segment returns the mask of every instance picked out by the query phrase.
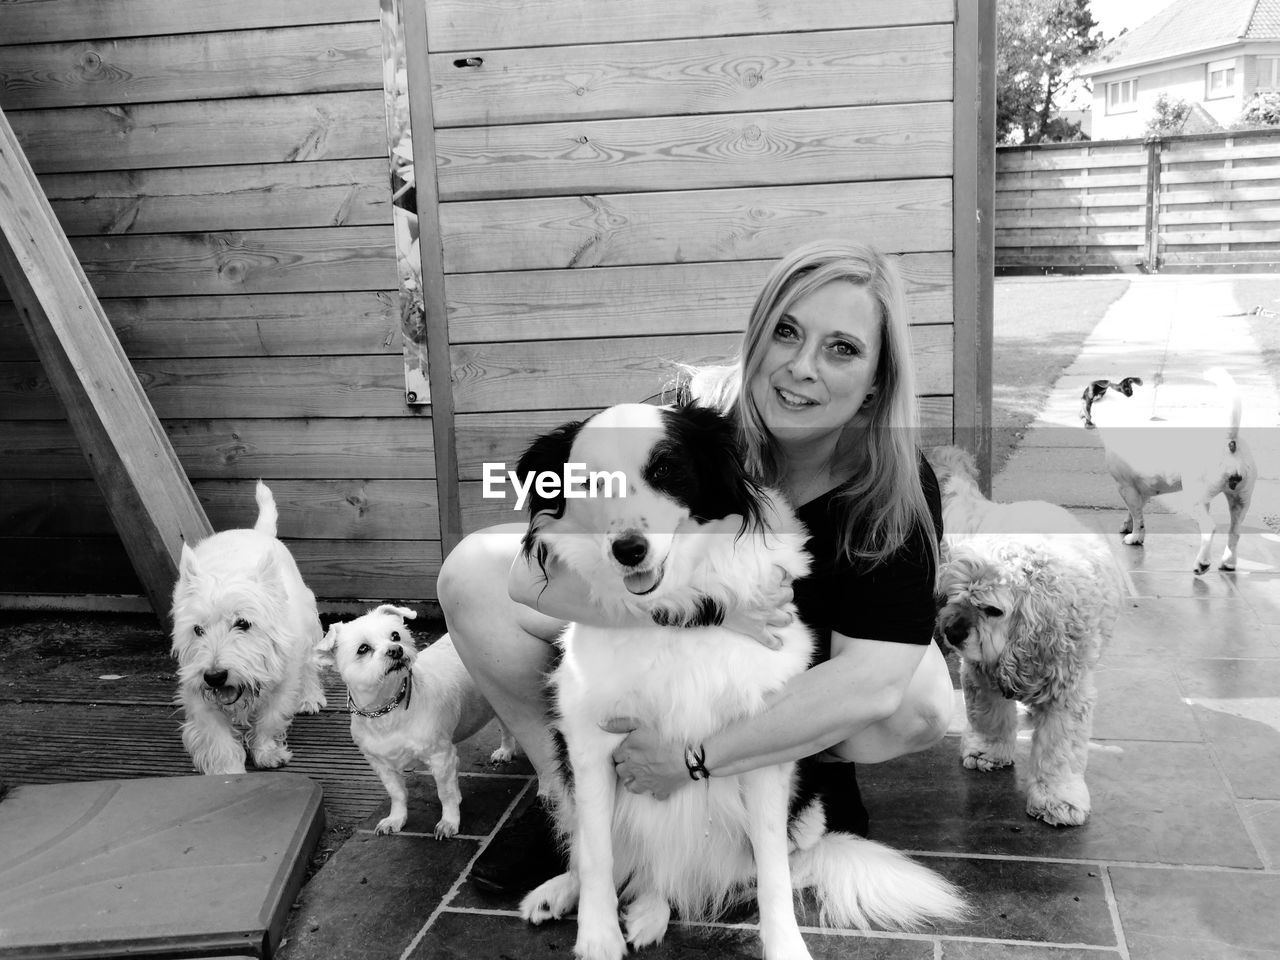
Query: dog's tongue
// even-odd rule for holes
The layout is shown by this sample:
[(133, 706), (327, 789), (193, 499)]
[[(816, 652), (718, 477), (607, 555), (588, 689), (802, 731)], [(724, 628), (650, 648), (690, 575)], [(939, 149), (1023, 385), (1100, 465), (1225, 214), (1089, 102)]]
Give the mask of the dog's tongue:
[(215, 696), (220, 703), (224, 705), (231, 705), (239, 699), (241, 692), (240, 687), (229, 685), (218, 687), (215, 692)]
[(657, 586), (661, 579), (661, 568), (625, 574), (623, 579), (626, 589), (633, 594), (638, 595), (647, 594)]

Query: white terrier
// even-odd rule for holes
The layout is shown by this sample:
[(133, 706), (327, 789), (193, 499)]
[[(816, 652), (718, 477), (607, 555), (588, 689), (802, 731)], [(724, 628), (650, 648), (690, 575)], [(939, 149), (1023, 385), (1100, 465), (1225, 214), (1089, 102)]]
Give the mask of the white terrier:
[[(476, 687), (447, 634), (419, 653), (404, 619), (417, 617), (412, 609), (385, 604), (350, 622), (333, 624), (320, 644), (321, 654), (330, 652), (348, 691), (352, 737), (385, 786), (391, 798), (390, 813), (376, 825), (375, 834), (399, 833), (407, 818), (407, 795), (404, 771), (416, 762), (427, 762), (435, 782), (443, 813), (433, 832), (438, 840), (459, 833), (461, 795), (458, 780), (458, 756), (455, 744), (469, 738), (494, 718), (494, 711)], [(513, 759), (517, 744), (505, 727), (501, 727), (501, 743), (489, 758), (496, 763)]]
[(285, 736), (296, 712), (315, 712), (325, 704), (315, 646), (322, 634), (314, 594), (305, 586), (292, 556), (276, 536), (277, 510), (270, 490), (259, 480), (254, 494), (260, 511), (254, 528), (218, 532), (193, 548), (184, 543), (173, 603), (173, 655), (178, 659), (179, 699), (185, 714), (181, 738), (198, 771), (207, 774), (245, 773), (245, 747), (257, 768), (276, 768), (291, 759)]

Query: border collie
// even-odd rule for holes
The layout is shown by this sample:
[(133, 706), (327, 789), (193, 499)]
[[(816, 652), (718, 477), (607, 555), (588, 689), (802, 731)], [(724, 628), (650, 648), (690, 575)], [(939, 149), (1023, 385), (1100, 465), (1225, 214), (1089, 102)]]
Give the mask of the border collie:
[[(634, 717), (673, 743), (696, 745), (727, 725), (764, 710), (769, 696), (811, 664), (812, 635), (797, 619), (782, 631), (778, 650), (720, 626), (727, 612), (752, 603), (776, 578), (776, 567), (797, 578), (807, 573), (806, 535), (779, 492), (760, 488), (745, 473), (731, 424), (717, 412), (696, 406), (665, 407), (631, 404), (609, 408), (584, 422), (569, 423), (535, 441), (517, 467), (522, 481), (545, 472), (565, 476), (568, 463), (588, 478), (580, 488), (559, 489), (547, 482), (532, 498), (524, 551), (544, 566), (554, 558), (586, 580), (595, 604), (644, 623), (611, 629), (571, 623), (559, 640), (560, 658), (550, 677), (555, 727), (565, 755), (556, 807), (557, 825), (569, 844), (570, 870), (532, 890), (520, 904), (523, 917), (534, 924), (562, 916), (577, 904), (578, 927), (575, 955), (590, 960), (619, 960), (630, 944), (637, 948), (662, 941), (674, 907), (684, 919), (709, 918), (755, 890), (765, 960), (809, 958), (795, 915), (792, 888), (814, 890), (824, 923), (845, 927), (915, 927), (929, 918), (957, 918), (965, 907), (949, 882), (894, 850), (854, 835), (826, 831), (825, 803), (840, 797), (800, 796), (793, 762), (691, 783), (664, 800), (619, 789), (610, 756), (623, 738), (599, 726), (614, 715)], [(735, 515), (744, 518), (739, 535), (702, 531), (703, 524)], [(619, 921), (619, 900), (625, 902), (625, 937)], [(607, 486), (622, 477), (624, 496)]]

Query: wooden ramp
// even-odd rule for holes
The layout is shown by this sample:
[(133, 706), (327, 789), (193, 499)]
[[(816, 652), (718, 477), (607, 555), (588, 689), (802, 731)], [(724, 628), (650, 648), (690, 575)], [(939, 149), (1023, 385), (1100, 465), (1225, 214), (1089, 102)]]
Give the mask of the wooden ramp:
[(278, 944), (290, 906), (302, 883), (306, 864), (322, 829), (321, 788), (298, 774), (252, 773), (243, 775), (100, 781), (17, 787), (0, 805), (0, 957), (109, 958), (119, 956), (180, 957), (233, 955), (269, 958)]
[(62, 402), (69, 421), (107, 503), (113, 521), (155, 613), (167, 619), (182, 541), (196, 542), (210, 534), (212, 529), (130, 364), (4, 114), (0, 110), (0, 275), (15, 304), (50, 382)]

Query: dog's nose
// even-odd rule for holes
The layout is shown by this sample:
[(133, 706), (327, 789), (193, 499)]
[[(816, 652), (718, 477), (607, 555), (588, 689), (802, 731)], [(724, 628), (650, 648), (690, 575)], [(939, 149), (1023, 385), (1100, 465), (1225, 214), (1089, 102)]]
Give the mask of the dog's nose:
[(647, 552), (647, 543), (644, 537), (636, 532), (625, 535), (614, 541), (611, 548), (614, 556), (623, 566), (634, 567), (644, 559)]
[(393, 660), (398, 660), (402, 659), (404, 655), (403, 648), (397, 645), (393, 645), (387, 649), (386, 653), (389, 658)]
[(969, 631), (969, 624), (962, 618), (951, 621), (943, 626), (943, 633), (948, 643), (957, 648), (961, 647), (967, 638)]
[(222, 670), (211, 670), (204, 673), (204, 680), (207, 686), (211, 688), (219, 688), (225, 685), (228, 677), (228, 671), (224, 669)]

